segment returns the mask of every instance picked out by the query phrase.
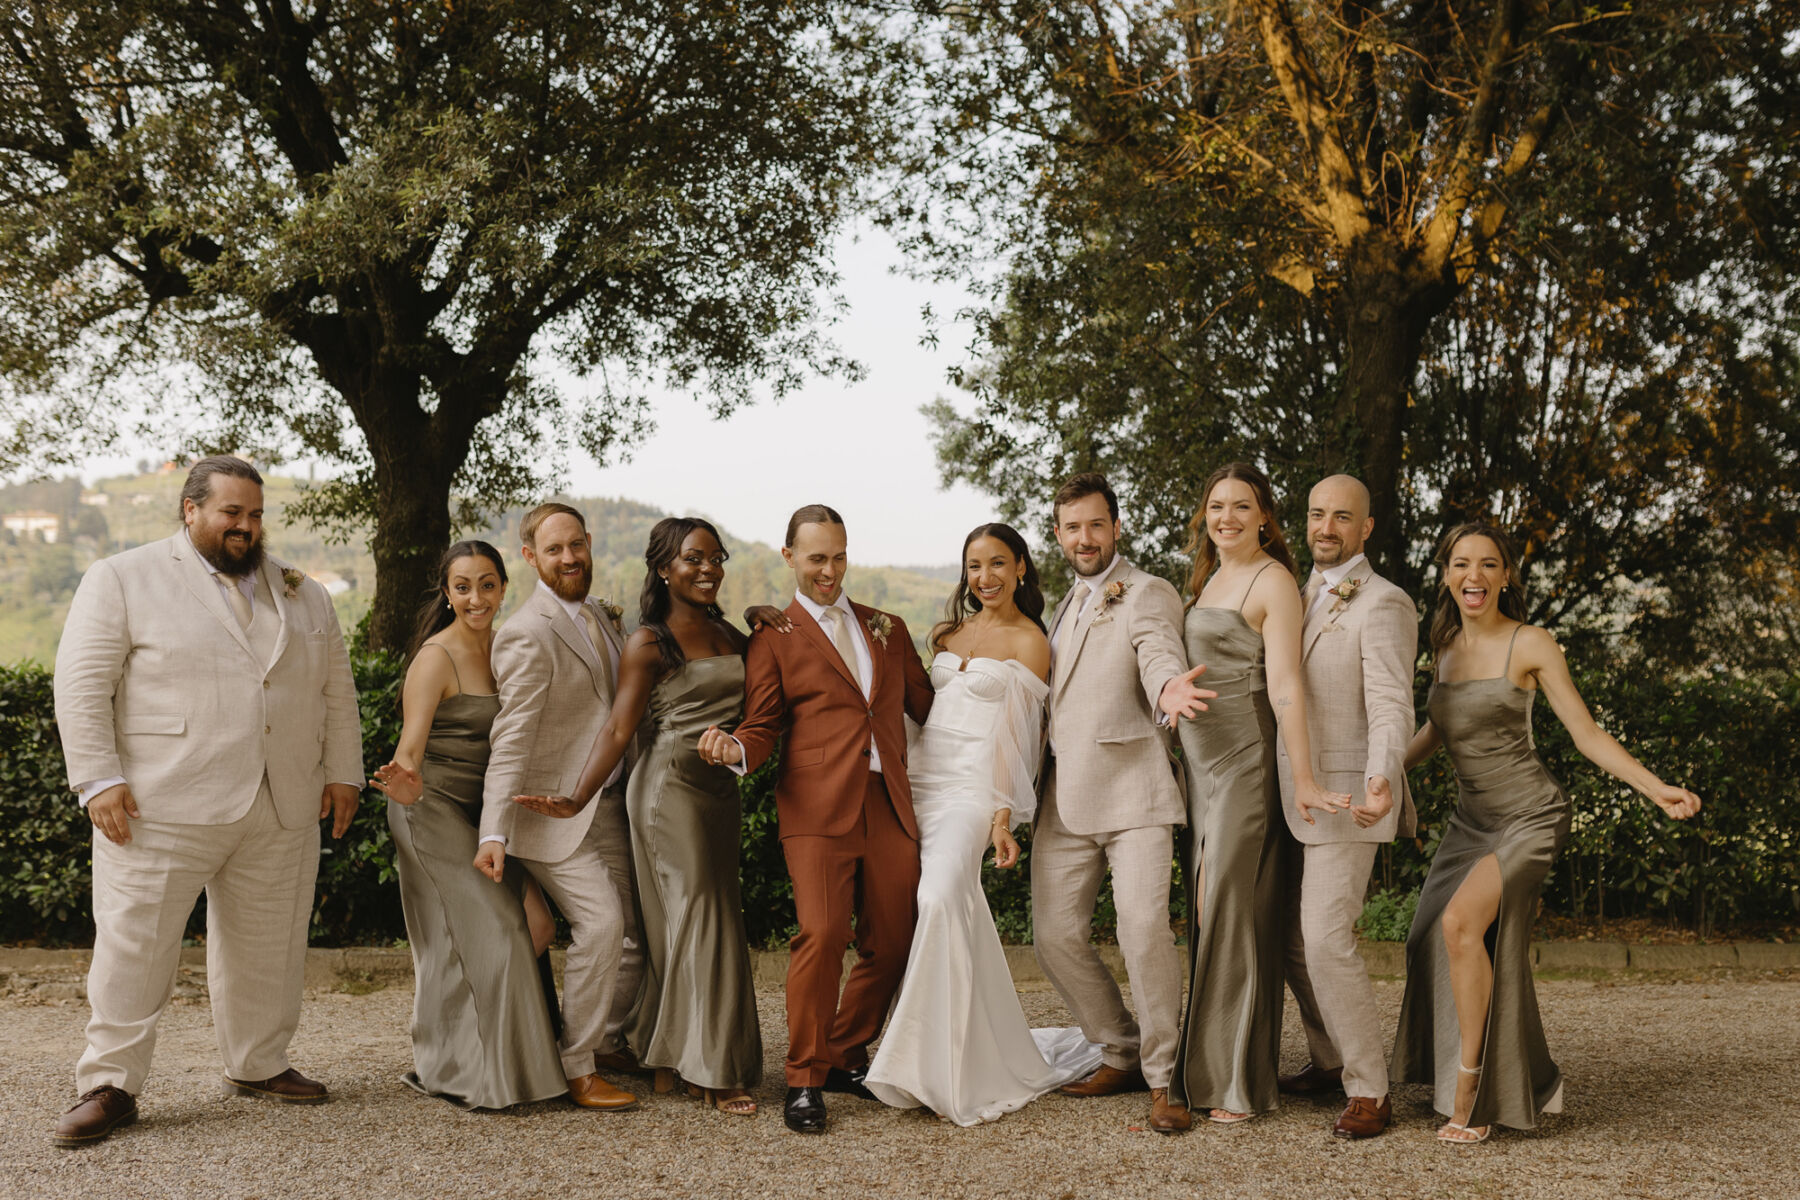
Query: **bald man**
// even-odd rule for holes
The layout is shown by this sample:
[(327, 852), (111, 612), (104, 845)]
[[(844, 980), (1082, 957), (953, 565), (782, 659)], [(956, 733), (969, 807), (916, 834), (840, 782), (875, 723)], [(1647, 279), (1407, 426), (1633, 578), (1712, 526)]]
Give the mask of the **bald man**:
[(1379, 845), (1415, 832), (1416, 817), (1402, 765), (1414, 727), (1412, 682), (1417, 653), (1418, 615), (1408, 595), (1376, 573), (1362, 550), (1373, 528), (1367, 488), (1352, 476), (1336, 475), (1319, 482), (1309, 494), (1307, 534), (1315, 568), (1303, 594), (1302, 674), (1314, 775), (1322, 789), (1351, 794), (1354, 803), (1347, 811), (1301, 813), (1294, 808), (1292, 775), (1285, 745), (1278, 745), (1278, 769), (1291, 837), (1284, 852), (1290, 879), (1286, 971), (1301, 1013), (1312, 1061), (1299, 1072), (1280, 1078), (1282, 1091), (1302, 1094), (1344, 1089), (1348, 1102), (1332, 1128), (1335, 1137), (1366, 1138), (1382, 1133), (1392, 1118), (1384, 1046), (1378, 1027), (1374, 993), (1357, 950), (1354, 931)]

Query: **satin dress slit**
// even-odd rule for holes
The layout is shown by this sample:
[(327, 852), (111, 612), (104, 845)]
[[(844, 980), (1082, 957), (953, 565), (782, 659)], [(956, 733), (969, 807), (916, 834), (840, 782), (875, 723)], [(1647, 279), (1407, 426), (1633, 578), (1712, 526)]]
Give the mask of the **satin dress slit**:
[(1536, 691), (1523, 689), (1509, 681), (1511, 647), (1500, 677), (1434, 682), (1428, 700), (1428, 714), (1454, 764), (1459, 798), (1422, 888), (1406, 947), (1406, 980), (1391, 1069), (1394, 1081), (1432, 1085), (1434, 1108), (1447, 1117), (1453, 1114), (1462, 1045), (1441, 923), (1444, 910), (1472, 868), (1492, 854), (1502, 879), (1499, 910), (1486, 938), (1493, 971), (1480, 1075), (1468, 1125), (1534, 1129), (1539, 1113), (1562, 1111), (1562, 1077), (1547, 1048), (1529, 959), (1532, 921), (1544, 882), (1570, 830), (1569, 800), (1536, 753), (1530, 718)]

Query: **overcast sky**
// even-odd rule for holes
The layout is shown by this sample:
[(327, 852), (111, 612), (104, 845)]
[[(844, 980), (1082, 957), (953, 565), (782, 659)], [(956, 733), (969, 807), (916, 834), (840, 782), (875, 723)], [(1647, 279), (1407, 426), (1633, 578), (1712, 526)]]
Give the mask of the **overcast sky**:
[[(657, 431), (633, 452), (631, 461), (601, 467), (578, 454), (570, 466), (570, 494), (635, 499), (679, 515), (708, 514), (736, 536), (778, 545), (791, 510), (808, 503), (829, 503), (846, 517), (852, 560), (870, 565), (942, 565), (956, 562), (964, 534), (996, 512), (990, 499), (965, 486), (941, 490), (928, 422), (919, 408), (940, 395), (967, 403), (945, 380), (947, 368), (961, 360), (969, 330), (948, 320), (967, 300), (957, 288), (914, 281), (894, 272), (903, 258), (887, 234), (865, 229), (841, 238), (836, 256), (848, 309), (829, 333), (838, 346), (868, 369), (859, 383), (814, 379), (778, 404), (764, 401), (715, 421), (700, 398), (666, 394), (657, 405)], [(134, 461), (160, 452), (126, 446), (116, 455), (90, 461), (82, 474), (89, 479), (132, 472)], [(935, 349), (919, 344), (926, 327), (920, 311), (928, 302), (938, 316), (941, 341)], [(308, 465), (300, 462), (277, 470), (305, 475)]]

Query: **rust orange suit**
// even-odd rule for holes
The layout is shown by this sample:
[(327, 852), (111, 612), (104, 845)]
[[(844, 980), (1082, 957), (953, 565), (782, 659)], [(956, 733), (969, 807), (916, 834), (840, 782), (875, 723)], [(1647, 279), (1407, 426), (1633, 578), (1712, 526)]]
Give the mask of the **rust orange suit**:
[[(873, 664), (867, 699), (817, 620), (796, 600), (785, 610), (794, 627), (790, 635), (763, 628), (753, 635), (746, 653), (746, 715), (734, 734), (744, 751), (746, 771), (758, 767), (784, 738), (776, 792), (779, 832), (793, 887), (799, 932), (793, 939), (786, 994), (790, 1044), (785, 1072), (789, 1087), (820, 1086), (831, 1066), (853, 1069), (868, 1063), (867, 1043), (875, 1036), (904, 974), (913, 931), (919, 875), (918, 836), (905, 769), (906, 747), (903, 713), (923, 724), (934, 696), (930, 680), (900, 618), (850, 602)], [(854, 915), (858, 960), (839, 998), (838, 984)], [(882, 771), (871, 770), (871, 740), (879, 755)]]

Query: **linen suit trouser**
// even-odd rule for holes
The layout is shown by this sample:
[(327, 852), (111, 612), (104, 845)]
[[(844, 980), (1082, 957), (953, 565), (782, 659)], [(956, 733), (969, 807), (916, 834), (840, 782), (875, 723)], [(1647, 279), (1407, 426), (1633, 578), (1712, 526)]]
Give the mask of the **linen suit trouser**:
[(93, 835), (93, 909), (97, 932), (87, 985), (92, 1013), (86, 1032), (87, 1044), (75, 1070), (78, 1093), (106, 1084), (137, 1095), (148, 1077), (159, 1019), (173, 989), (186, 925), (202, 889), (207, 895), (207, 981), (219, 1050), (228, 1078), (262, 1081), (288, 1070), (287, 1048), (298, 1023), (304, 981), (305, 953), (319, 858), (320, 832), (313, 821), (291, 830), (279, 823), (266, 777), (248, 811), (235, 821), (214, 825), (175, 823), (142, 818), (130, 822), (131, 841), (116, 846), (96, 829)]
[(1304, 844), (1288, 836), (1282, 845), (1290, 899), (1285, 926), (1285, 966), (1288, 983), (1299, 1009), (1312, 1064), (1323, 1069), (1343, 1067), (1342, 1084), (1347, 1096), (1378, 1099), (1388, 1094), (1389, 1079), (1375, 996), (1366, 968), (1358, 953), (1354, 927), (1361, 911), (1379, 843), (1362, 841)]

